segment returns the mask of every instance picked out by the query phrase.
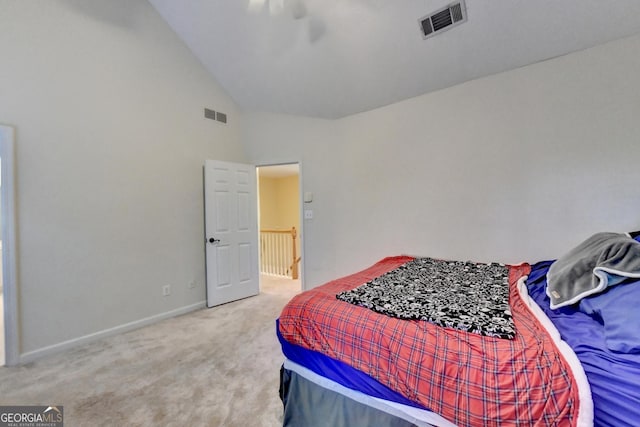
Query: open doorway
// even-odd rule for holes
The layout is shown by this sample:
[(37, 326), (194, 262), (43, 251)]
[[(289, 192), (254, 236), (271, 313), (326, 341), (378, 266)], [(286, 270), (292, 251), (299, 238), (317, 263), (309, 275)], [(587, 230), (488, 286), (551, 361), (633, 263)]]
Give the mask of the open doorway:
[(300, 200), (300, 168), (298, 163), (266, 166), (257, 167), (258, 190), (258, 211), (260, 242), (260, 286), (261, 292), (279, 291), (290, 292), (299, 292), (302, 288), (302, 240)]

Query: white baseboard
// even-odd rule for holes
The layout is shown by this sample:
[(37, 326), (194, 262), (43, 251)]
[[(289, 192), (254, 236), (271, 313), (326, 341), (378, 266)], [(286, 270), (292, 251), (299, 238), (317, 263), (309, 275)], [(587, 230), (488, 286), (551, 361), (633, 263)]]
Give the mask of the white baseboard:
[(43, 357), (104, 338), (137, 329), (157, 322), (166, 319), (191, 312), (206, 307), (206, 301), (202, 301), (194, 304), (128, 323), (111, 328), (87, 335), (24, 353), (19, 356), (19, 364), (24, 364), (32, 362)]

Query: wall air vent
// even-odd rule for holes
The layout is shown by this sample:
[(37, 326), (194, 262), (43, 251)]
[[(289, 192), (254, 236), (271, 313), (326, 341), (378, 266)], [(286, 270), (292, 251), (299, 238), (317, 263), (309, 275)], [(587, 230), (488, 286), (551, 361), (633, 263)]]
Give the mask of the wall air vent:
[(204, 117), (210, 119), (215, 120), (222, 123), (227, 123), (227, 114), (221, 112), (217, 112), (213, 110), (206, 108), (204, 108)]
[(439, 10), (424, 17), (419, 20), (421, 31), (424, 39), (432, 37), (435, 35), (452, 28), (466, 21), (467, 19), (466, 8), (463, 0), (458, 1), (450, 4)]
[(227, 116), (225, 113), (217, 112), (216, 113), (216, 120), (222, 123), (227, 123)]
[(204, 110), (204, 117), (210, 119), (215, 120), (216, 116), (216, 112), (213, 110), (206, 108)]

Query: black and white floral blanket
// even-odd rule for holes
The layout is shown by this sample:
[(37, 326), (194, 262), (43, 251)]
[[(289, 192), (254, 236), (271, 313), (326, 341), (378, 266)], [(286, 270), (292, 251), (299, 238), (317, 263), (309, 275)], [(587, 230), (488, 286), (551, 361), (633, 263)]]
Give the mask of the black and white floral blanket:
[(355, 289), (339, 293), (337, 299), (370, 309), (379, 313), (406, 320), (424, 320), (443, 327), (453, 328), (486, 336), (513, 339), (515, 335), (515, 328), (509, 306), (508, 268), (504, 265), (495, 263), (487, 264), (457, 261), (446, 261), (427, 258), (417, 258)]

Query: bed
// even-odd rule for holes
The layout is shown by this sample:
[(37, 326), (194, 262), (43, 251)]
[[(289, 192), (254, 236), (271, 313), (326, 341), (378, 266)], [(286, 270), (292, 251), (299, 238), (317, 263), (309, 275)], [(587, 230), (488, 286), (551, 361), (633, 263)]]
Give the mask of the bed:
[[(466, 263), (401, 256), (386, 258), (364, 270), (297, 295), (284, 308), (275, 326), (285, 358), (280, 374), (280, 396), (284, 405), (284, 427), (346, 426), (406, 427), (417, 426), (608, 426), (637, 425), (640, 415), (640, 330), (628, 326), (633, 318), (640, 325), (637, 307), (640, 301), (640, 260), (639, 243), (627, 234), (597, 233), (601, 240), (616, 239), (632, 249), (608, 253), (597, 278), (575, 290), (576, 272), (584, 275), (586, 257), (574, 248), (558, 260), (506, 266), (502, 278), (499, 264)], [(506, 292), (507, 309), (499, 305), (500, 316), (479, 302), (476, 308), (462, 307), (453, 321), (441, 306), (436, 316), (426, 313), (421, 305), (405, 303), (426, 290), (406, 283), (422, 282), (424, 272), (439, 262), (466, 271), (479, 268), (507, 285), (495, 292)], [(483, 289), (495, 286), (475, 276), (469, 281), (455, 273), (446, 273), (467, 288)], [(411, 297), (401, 296), (400, 310), (385, 289), (389, 287), (411, 288)], [(568, 257), (580, 260), (573, 270), (563, 263)], [(449, 293), (450, 307), (458, 307), (457, 295)], [(631, 259), (621, 270), (619, 257)], [(567, 293), (573, 295), (560, 302), (556, 296)], [(483, 318), (494, 320), (482, 326)], [(498, 301), (493, 293), (487, 299)]]

